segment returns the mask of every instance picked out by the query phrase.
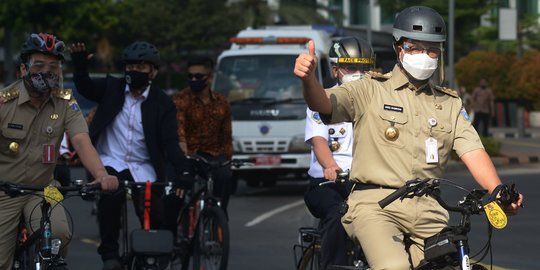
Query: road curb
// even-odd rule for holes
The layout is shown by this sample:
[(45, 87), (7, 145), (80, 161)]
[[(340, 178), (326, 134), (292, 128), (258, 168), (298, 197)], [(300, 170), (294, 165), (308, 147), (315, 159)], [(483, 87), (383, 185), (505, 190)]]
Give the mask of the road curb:
[(498, 159), (502, 159), (505, 166), (506, 165), (510, 165), (529, 164), (539, 164), (540, 162), (540, 156), (536, 156), (532, 155), (533, 156), (525, 155), (521, 155), (517, 156), (511, 156), (497, 157)]
[[(518, 156), (506, 156), (490, 157), (495, 167), (514, 165), (536, 164), (540, 164), (540, 156), (533, 156), (522, 155)], [(452, 171), (463, 170), (467, 169), (466, 165), (462, 161), (458, 160), (452, 160), (447, 163), (446, 167), (446, 171)]]

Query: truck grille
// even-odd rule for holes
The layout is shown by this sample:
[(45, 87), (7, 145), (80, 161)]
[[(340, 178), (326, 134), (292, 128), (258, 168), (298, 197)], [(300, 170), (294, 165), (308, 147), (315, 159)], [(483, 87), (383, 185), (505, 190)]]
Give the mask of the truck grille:
[(286, 152), (287, 150), (288, 142), (285, 140), (247, 140), (241, 142), (242, 146), (242, 150), (247, 153), (265, 153)]

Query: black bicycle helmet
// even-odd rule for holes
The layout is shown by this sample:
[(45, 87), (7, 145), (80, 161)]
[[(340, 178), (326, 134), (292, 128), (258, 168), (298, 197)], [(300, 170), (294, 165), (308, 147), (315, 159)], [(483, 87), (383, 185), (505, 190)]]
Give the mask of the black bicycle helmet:
[(355, 37), (350, 36), (348, 37), (344, 37), (334, 42), (331, 47), (329, 53), (329, 57), (334, 63), (341, 64), (358, 64), (364, 66), (363, 70), (368, 70), (373, 68), (375, 64), (375, 56), (372, 48), (368, 42), (363, 39)]
[(405, 9), (399, 13), (395, 20), (393, 27), (393, 36), (395, 41), (398, 42), (403, 38), (407, 38), (421, 41), (436, 42), (446, 42), (446, 28), (444, 20), (438, 12), (431, 8), (423, 6), (414, 6)]
[(53, 35), (45, 33), (32, 33), (27, 39), (23, 45), (21, 50), (20, 57), (23, 62), (26, 62), (31, 54), (37, 52), (53, 56), (63, 61), (65, 60), (64, 54), (66, 47), (63, 41), (59, 40), (58, 38)]
[(155, 66), (159, 66), (160, 61), (160, 57), (159, 52), (155, 46), (147, 42), (142, 41), (138, 41), (133, 43), (124, 49), (122, 56), (122, 60), (127, 63), (128, 62), (142, 62), (140, 61), (151, 63)]

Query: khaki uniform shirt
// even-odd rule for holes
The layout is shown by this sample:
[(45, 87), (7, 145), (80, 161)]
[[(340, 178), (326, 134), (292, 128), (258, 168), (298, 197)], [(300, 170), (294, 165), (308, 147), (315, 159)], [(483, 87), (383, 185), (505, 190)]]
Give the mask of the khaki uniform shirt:
[(71, 90), (56, 90), (42, 105), (38, 110), (30, 102), (30, 98), (22, 80), (18, 81), (0, 91), (0, 97), (4, 98), (4, 102), (0, 106), (0, 169), (1, 181), (34, 185), (46, 185), (51, 182), (56, 161), (59, 151), (60, 144), (64, 131), (68, 132), (71, 137), (83, 132), (88, 132), (88, 128), (84, 118), (75, 100), (71, 94)]
[[(371, 76), (327, 90), (331, 93), (332, 114), (322, 117), (325, 122), (334, 123), (352, 121), (354, 128), (354, 137), (353, 160), (351, 168), (351, 177), (352, 181), (395, 187), (400, 187), (408, 180), (416, 178), (441, 177), (445, 166), (449, 159), (451, 150), (455, 150), (459, 156), (470, 151), (483, 148), (478, 135), (472, 126), (456, 92), (445, 88), (425, 87), (417, 90), (396, 65), (390, 75)], [(429, 164), (426, 160), (426, 140), (431, 136), (437, 140), (438, 162)], [(392, 141), (385, 135), (385, 131), (392, 126), (400, 132)], [(428, 119), (435, 119), (436, 125), (430, 128)]]

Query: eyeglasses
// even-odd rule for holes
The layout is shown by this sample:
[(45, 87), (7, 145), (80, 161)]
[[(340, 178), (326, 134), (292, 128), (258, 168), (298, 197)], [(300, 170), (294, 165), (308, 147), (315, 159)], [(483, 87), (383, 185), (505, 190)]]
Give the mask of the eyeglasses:
[(58, 71), (59, 70), (62, 68), (62, 65), (60, 61), (48, 62), (48, 63), (43, 61), (37, 60), (39, 61), (33, 61), (28, 64), (29, 68), (34, 70), (37, 71), (43, 71), (47, 69), (48, 67), (48, 70)]
[(189, 80), (192, 80), (194, 77), (196, 80), (200, 80), (203, 79), (209, 75), (207, 74), (198, 73), (192, 74), (194, 73), (188, 73), (187, 76)]
[(416, 54), (420, 54), (426, 52), (428, 56), (432, 58), (436, 58), (441, 55), (441, 49), (437, 47), (422, 47), (418, 45), (414, 44), (411, 44), (403, 43), (402, 47), (405, 52), (412, 55)]

